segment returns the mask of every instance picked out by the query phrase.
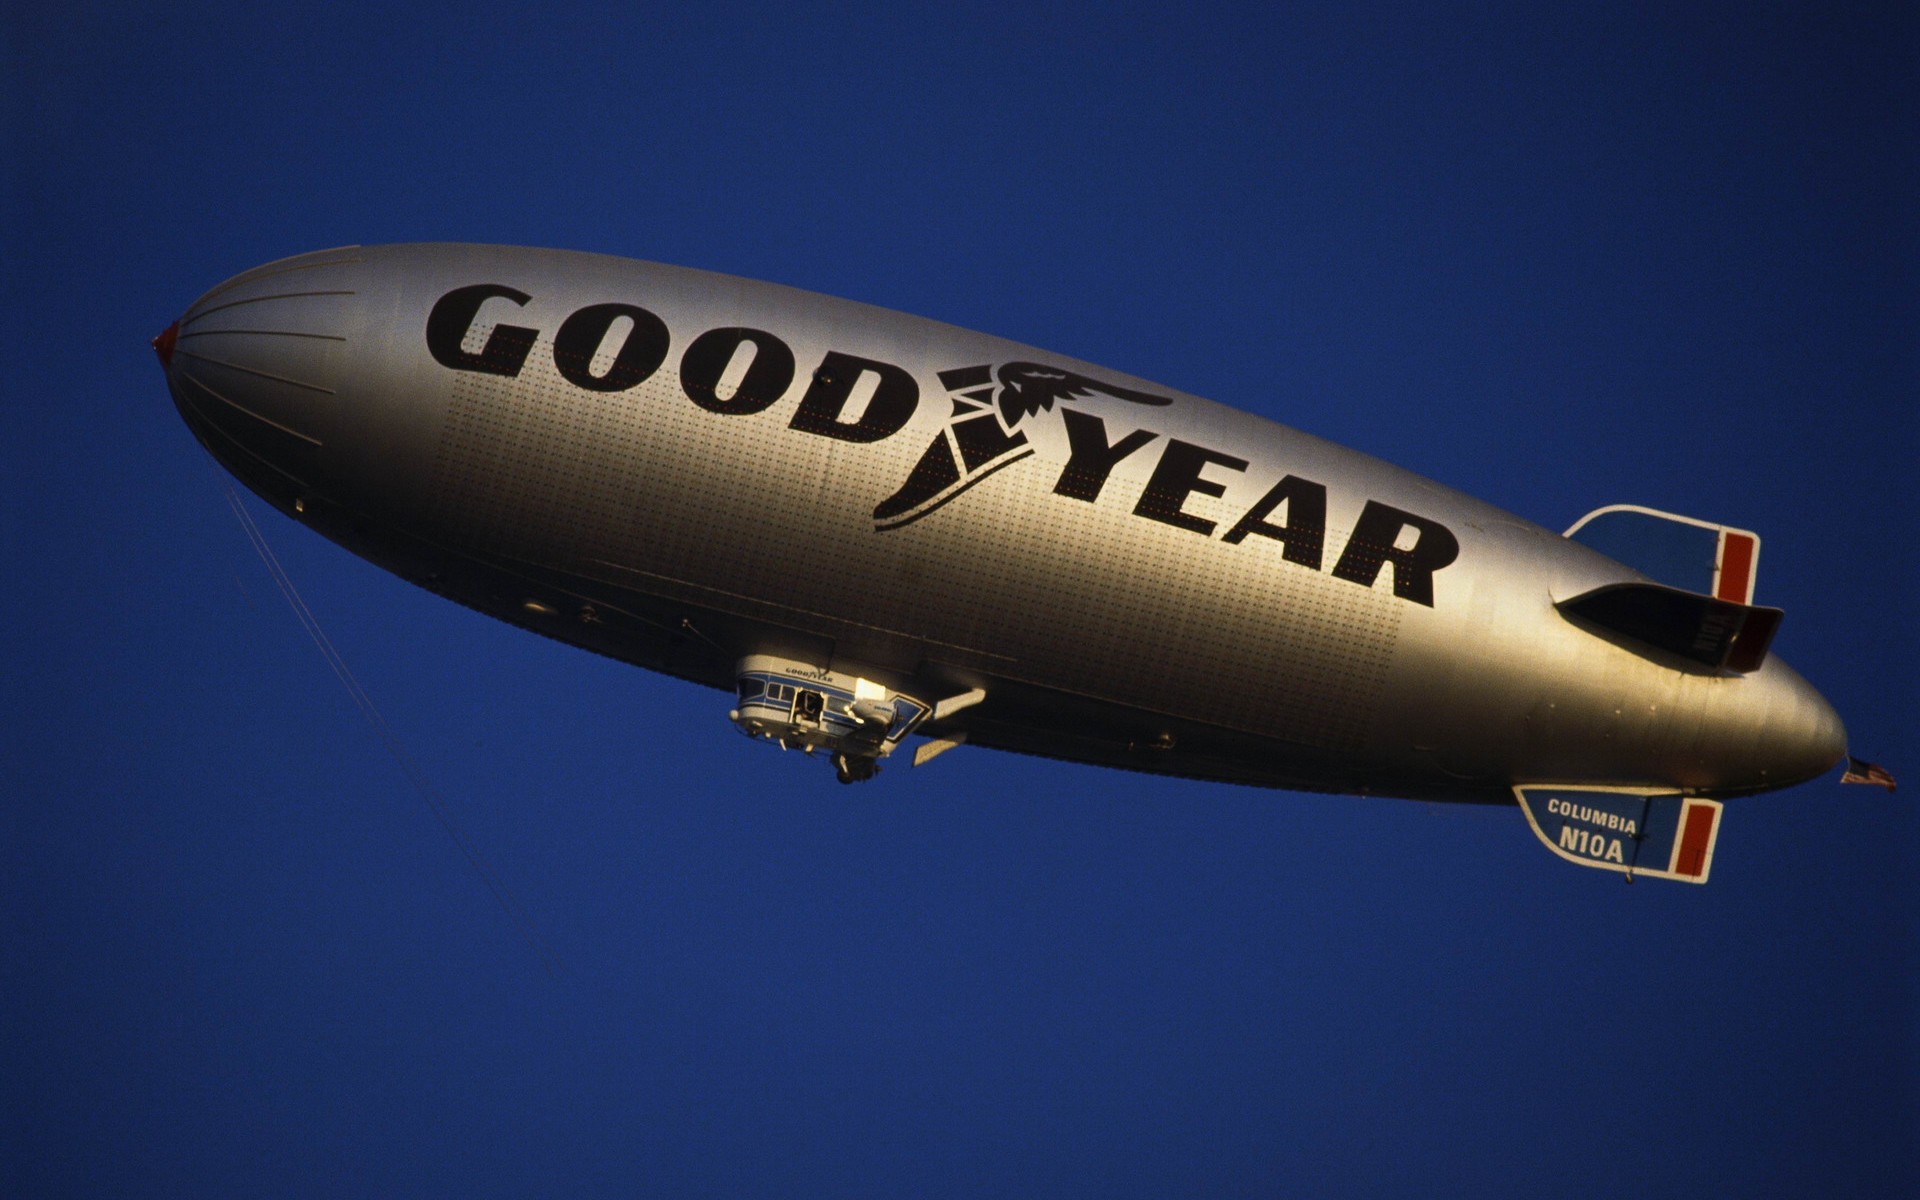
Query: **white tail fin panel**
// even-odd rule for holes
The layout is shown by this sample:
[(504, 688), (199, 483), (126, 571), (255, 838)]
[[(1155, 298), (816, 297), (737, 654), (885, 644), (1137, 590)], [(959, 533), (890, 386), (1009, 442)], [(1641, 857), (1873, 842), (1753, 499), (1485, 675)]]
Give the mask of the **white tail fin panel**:
[(1708, 595), (1736, 605), (1753, 604), (1761, 538), (1754, 532), (1634, 505), (1611, 505), (1587, 514), (1566, 531), (1565, 536), (1615, 559), (1668, 586)]
[(1533, 831), (1549, 849), (1570, 862), (1638, 877), (1662, 878), (1706, 884), (1719, 832), (1720, 802), (1670, 793), (1576, 785), (1522, 785), (1513, 789)]

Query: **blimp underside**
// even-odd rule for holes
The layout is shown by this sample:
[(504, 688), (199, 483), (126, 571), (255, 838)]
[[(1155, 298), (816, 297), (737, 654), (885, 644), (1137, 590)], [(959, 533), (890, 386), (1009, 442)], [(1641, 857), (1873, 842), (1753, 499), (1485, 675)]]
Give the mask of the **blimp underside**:
[[(1828, 769), (1843, 745), (1838, 720), (1816, 693), (1767, 651), (1773, 610), (1664, 583), (1595, 550), (1355, 452), (1197, 398), (977, 333), (772, 285), (599, 256), (495, 247), (403, 246), (324, 251), (238, 276), (198, 301), (163, 340), (175, 403), (206, 446), (256, 492), (332, 539), (421, 585), (501, 619), (638, 665), (737, 693), (733, 719), (754, 736), (833, 754), (844, 778), (862, 778), (910, 733), (941, 749), (964, 742), (1134, 769), (1293, 788), (1507, 803), (1518, 787), (1579, 785), (1613, 795), (1709, 797), (1782, 786)], [(1689, 810), (1674, 810), (1673, 862), (1683, 855)]]

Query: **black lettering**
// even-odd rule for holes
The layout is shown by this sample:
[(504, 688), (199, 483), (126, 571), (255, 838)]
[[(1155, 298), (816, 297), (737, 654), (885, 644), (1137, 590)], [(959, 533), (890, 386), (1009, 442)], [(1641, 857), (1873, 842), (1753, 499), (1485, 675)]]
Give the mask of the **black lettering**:
[[(1251, 533), (1282, 541), (1284, 560), (1317, 570), (1322, 567), (1327, 501), (1325, 486), (1290, 474), (1281, 479), (1223, 538), (1226, 543), (1237, 544)], [(1266, 518), (1284, 502), (1287, 524), (1280, 526), (1269, 523)]]
[(984, 412), (967, 418), (954, 421), (949, 427), (959, 450), (965, 471), (971, 473), (992, 461), (1027, 444), (1026, 433), (1017, 430), (1010, 434), (1003, 430), (997, 417), (992, 412)]
[[(607, 303), (582, 307), (567, 318), (554, 338), (555, 365), (565, 379), (585, 389), (604, 393), (629, 389), (652, 375), (663, 362), (669, 347), (670, 336), (666, 324), (650, 311), (627, 304)], [(591, 375), (592, 363), (614, 321), (625, 316), (634, 323), (604, 376)]]
[(509, 325), (496, 325), (479, 354), (464, 351), (461, 344), (485, 301), (499, 296), (523, 307), (532, 298), (526, 293), (499, 284), (480, 284), (454, 289), (441, 297), (430, 312), (426, 328), (426, 344), (435, 361), (452, 369), (514, 377), (520, 372), (538, 335), (533, 329)]
[(1112, 445), (1107, 443), (1105, 423), (1099, 416), (1064, 407), (1061, 411), (1065, 421), (1070, 447), (1070, 456), (1054, 488), (1054, 493), (1089, 502), (1096, 501), (1113, 468), (1119, 462), (1158, 436), (1149, 430), (1136, 430)]
[(1216, 523), (1182, 511), (1186, 498), (1194, 492), (1217, 497), (1224, 494), (1226, 485), (1201, 478), (1200, 472), (1207, 465), (1216, 464), (1241, 472), (1249, 465), (1244, 460), (1175, 439), (1169, 442), (1134, 510), (1135, 514), (1210, 536)]
[[(852, 442), (866, 443), (881, 440), (899, 431), (912, 418), (918, 402), (918, 385), (910, 373), (896, 365), (830, 351), (826, 354), (789, 426), (793, 429)], [(844, 422), (839, 419), (860, 378), (870, 372), (879, 378), (871, 399), (858, 421)]]
[[(1394, 595), (1432, 608), (1433, 604), (1432, 575), (1457, 559), (1460, 546), (1451, 531), (1437, 523), (1375, 501), (1367, 501), (1349, 541), (1332, 571), (1333, 576), (1371, 588), (1384, 562), (1393, 564)], [(1401, 531), (1410, 528), (1416, 531), (1415, 545), (1405, 550), (1395, 547)]]
[[(701, 408), (720, 414), (748, 415), (764, 411), (783, 396), (794, 379), (795, 361), (790, 347), (770, 333), (745, 327), (726, 327), (707, 331), (694, 340), (683, 356), (679, 373), (684, 392)], [(723, 400), (717, 394), (719, 382), (741, 346), (750, 343), (754, 348), (753, 356), (733, 396)]]

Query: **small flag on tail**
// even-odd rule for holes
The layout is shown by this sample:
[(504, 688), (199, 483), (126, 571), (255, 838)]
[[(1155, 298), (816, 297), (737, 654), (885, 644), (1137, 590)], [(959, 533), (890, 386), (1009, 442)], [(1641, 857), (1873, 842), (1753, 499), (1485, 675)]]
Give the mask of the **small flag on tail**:
[(1889, 772), (1879, 765), (1855, 758), (1849, 756), (1847, 769), (1840, 781), (1844, 784), (1866, 784), (1880, 786), (1891, 792), (1896, 791), (1896, 782)]

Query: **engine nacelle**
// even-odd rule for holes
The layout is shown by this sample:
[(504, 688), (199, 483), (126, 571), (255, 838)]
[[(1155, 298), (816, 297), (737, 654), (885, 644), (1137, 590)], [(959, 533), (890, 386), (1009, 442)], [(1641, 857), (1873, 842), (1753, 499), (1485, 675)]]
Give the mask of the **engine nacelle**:
[(741, 659), (736, 669), (736, 705), (728, 717), (749, 736), (810, 754), (821, 749), (831, 755), (841, 783), (870, 779), (878, 766), (931, 711), (931, 705), (859, 675), (825, 669), (768, 655), (754, 655)]

